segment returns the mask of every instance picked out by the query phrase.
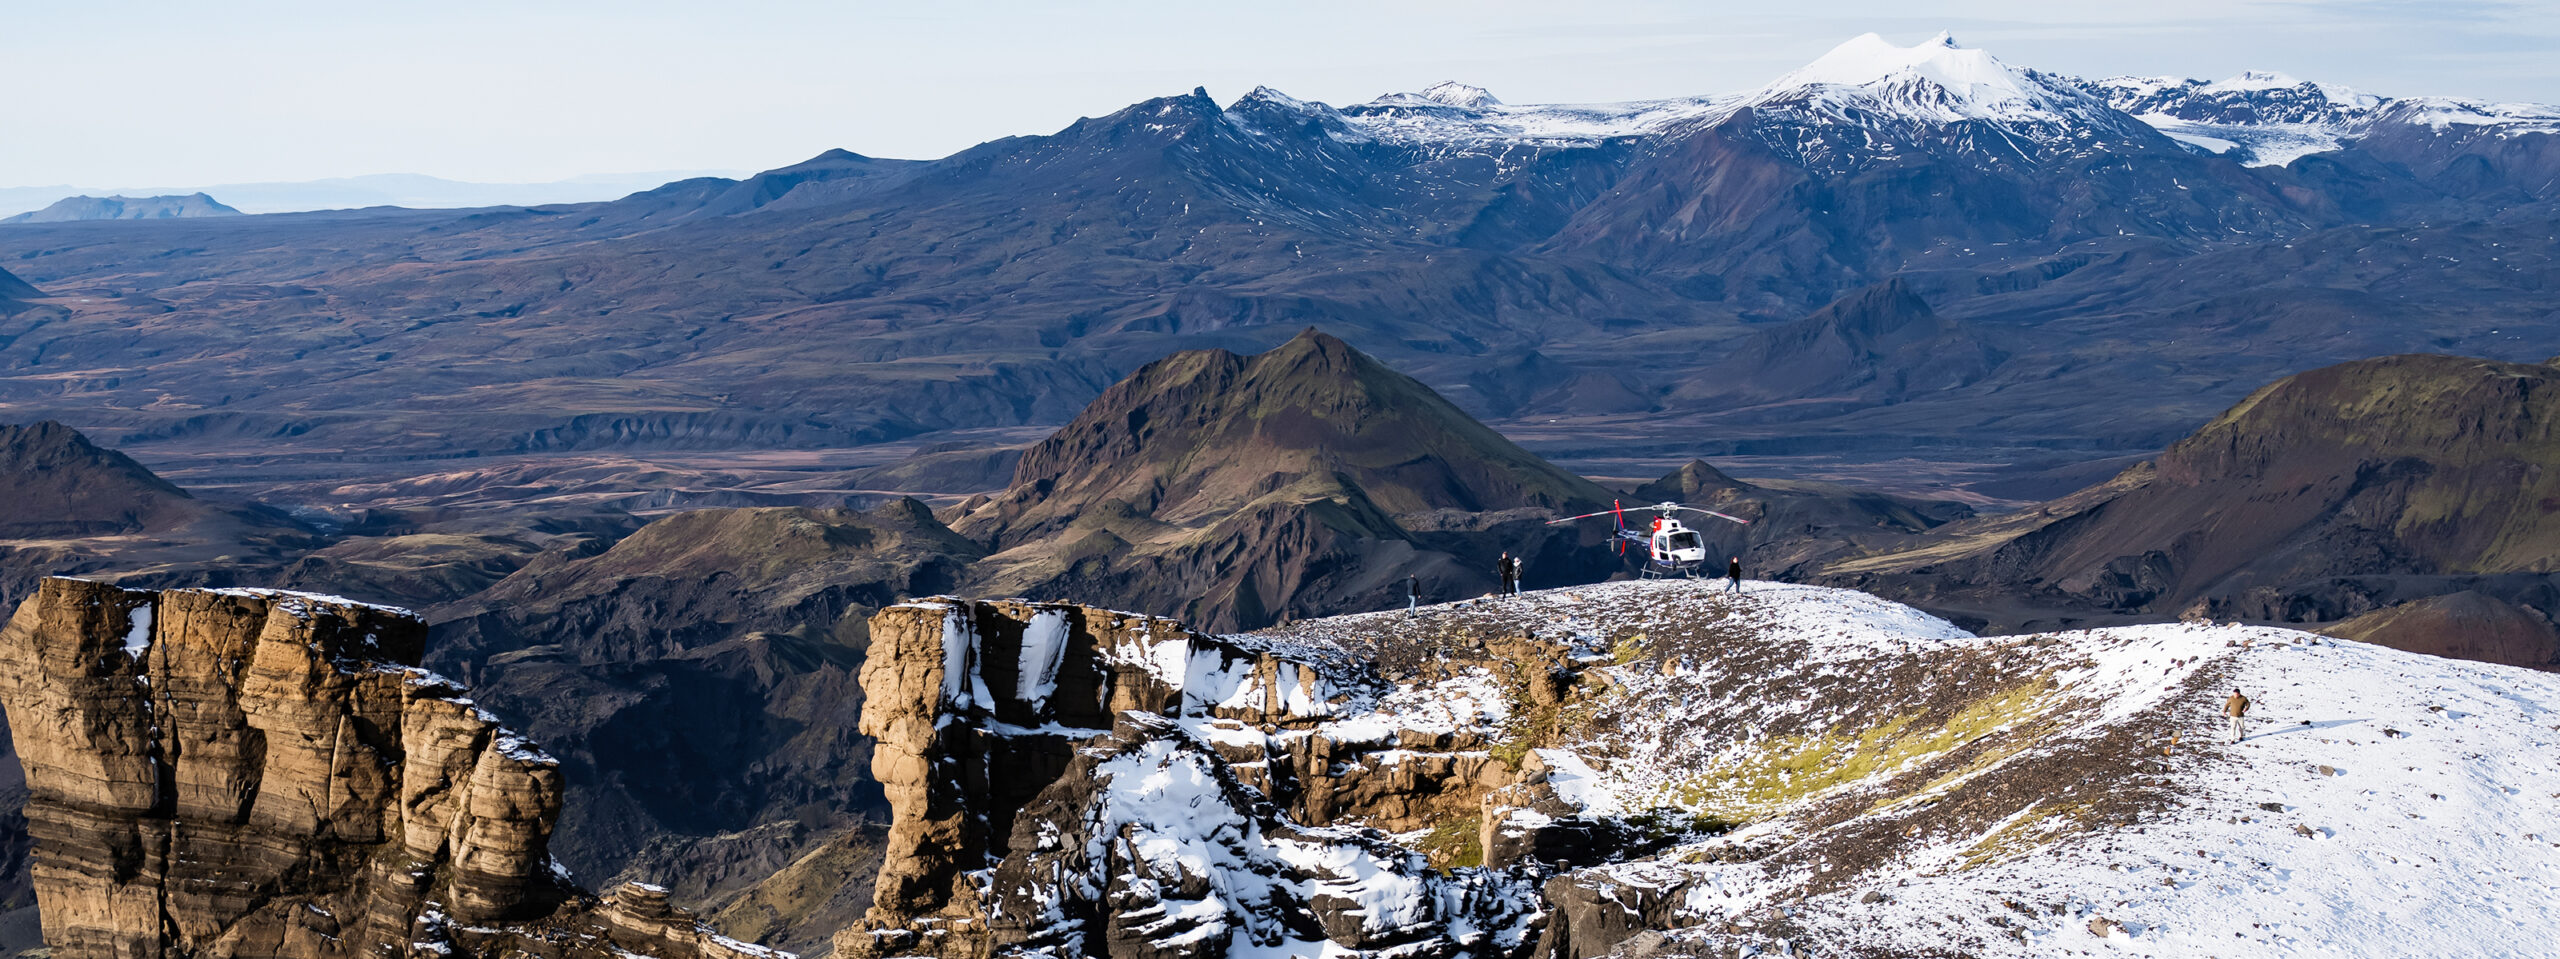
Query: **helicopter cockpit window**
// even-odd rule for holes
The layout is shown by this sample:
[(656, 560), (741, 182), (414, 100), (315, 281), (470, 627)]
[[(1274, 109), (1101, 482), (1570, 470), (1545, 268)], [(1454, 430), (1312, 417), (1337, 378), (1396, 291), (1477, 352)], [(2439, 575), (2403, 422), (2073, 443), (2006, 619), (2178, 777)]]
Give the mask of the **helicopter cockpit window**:
[(1673, 550), (1703, 549), (1703, 545), (1699, 536), (1693, 532), (1682, 532), (1668, 536), (1668, 547)]

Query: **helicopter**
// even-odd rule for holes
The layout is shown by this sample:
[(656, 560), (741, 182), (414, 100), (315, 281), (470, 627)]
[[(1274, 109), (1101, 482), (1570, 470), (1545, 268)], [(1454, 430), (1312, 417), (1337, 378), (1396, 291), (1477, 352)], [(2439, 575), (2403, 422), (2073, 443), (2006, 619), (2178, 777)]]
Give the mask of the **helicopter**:
[(1615, 524), (1613, 547), (1623, 556), (1631, 544), (1644, 544), (1648, 551), (1648, 561), (1643, 564), (1641, 574), (1646, 578), (1692, 576), (1706, 561), (1705, 541), (1699, 531), (1689, 528), (1672, 514), (1681, 511), (1693, 512), (1744, 525), (1751, 521), (1720, 512), (1669, 502), (1633, 508), (1640, 512), (1651, 511), (1656, 514), (1648, 532), (1629, 529), (1624, 518), (1625, 506), (1613, 501), (1613, 509), (1551, 520), (1546, 525), (1559, 525), (1602, 516), (1611, 516)]

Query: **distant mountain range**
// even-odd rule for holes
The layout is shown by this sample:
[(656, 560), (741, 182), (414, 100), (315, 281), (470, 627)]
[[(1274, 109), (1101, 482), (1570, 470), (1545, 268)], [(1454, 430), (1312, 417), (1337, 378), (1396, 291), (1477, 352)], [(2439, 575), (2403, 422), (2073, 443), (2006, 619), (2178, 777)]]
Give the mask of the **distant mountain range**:
[[(843, 448), (1065, 424), (1112, 383), (1176, 349), (1268, 350), (1311, 324), (1421, 381), (1532, 451), (1586, 474), (1646, 478), (1697, 457), (1800, 457), (1909, 477), (1891, 462), (1935, 463), (1910, 485), (2026, 475), (2155, 452), (2263, 383), (2327, 363), (2420, 350), (2535, 362), (2560, 335), (2546, 292), (2560, 280), (2548, 223), (2560, 210), (2551, 110), (2354, 97), (2312, 84), (2083, 81), (2013, 65), (1943, 38), (1904, 48), (1868, 36), (1746, 94), (1595, 106), (1523, 106), (1457, 83), (1338, 108), (1260, 89), (1223, 106), (1198, 90), (929, 161), (883, 160), (841, 150), (745, 179), (689, 178), (607, 203), (453, 212), (391, 210), (156, 223), (144, 231), (29, 224), (0, 239), (10, 269), (55, 294), (0, 358), (0, 411), (75, 423), (144, 458), (257, 442), (256, 482), (304, 456), (338, 465), (359, 448), (390, 478), (404, 459)], [(2197, 141), (2197, 122), (2223, 132), (2321, 123), (2338, 146), (2280, 164)], [(2008, 500), (2065, 493), (2084, 473), (2000, 490)], [(64, 380), (70, 357), (117, 374)]]
[(726, 174), (733, 171), (658, 171), (641, 173), (592, 175), (541, 183), (479, 183), (415, 174), (383, 174), (301, 181), (239, 183), (180, 188), (158, 187), (106, 189), (65, 185), (53, 186), (0, 187), (0, 216), (35, 211), (69, 197), (119, 194), (137, 196), (209, 194), (248, 214), (397, 206), (413, 208), (458, 208), (591, 202), (614, 199), (687, 177)]
[(104, 197), (78, 196), (66, 198), (40, 210), (0, 219), (0, 223), (41, 223), (109, 220), (133, 220), (231, 216), (242, 215), (240, 211), (221, 203), (203, 192), (180, 196), (127, 197), (118, 195)]

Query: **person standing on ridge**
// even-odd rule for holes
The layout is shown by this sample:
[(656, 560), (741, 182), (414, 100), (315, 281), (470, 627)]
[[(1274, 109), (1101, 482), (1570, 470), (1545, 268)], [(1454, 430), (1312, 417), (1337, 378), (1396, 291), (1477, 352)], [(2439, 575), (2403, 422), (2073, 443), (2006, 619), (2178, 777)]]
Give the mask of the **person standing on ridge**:
[(1510, 595), (1518, 593), (1519, 564), (1506, 550), (1498, 560), (1496, 569), (1499, 583), (1498, 595)]
[(2236, 687), (2225, 702), (2223, 711), (2228, 720), (2229, 728), (2230, 742), (2237, 743), (2245, 739), (2243, 718), (2252, 703)]
[(1408, 614), (1413, 613), (1418, 607), (1419, 588), (1417, 575), (1408, 575), (1405, 583), (1408, 593)]
[(1738, 556), (1730, 557), (1727, 572), (1727, 583), (1724, 592), (1731, 593), (1740, 593), (1742, 586), (1742, 568)]

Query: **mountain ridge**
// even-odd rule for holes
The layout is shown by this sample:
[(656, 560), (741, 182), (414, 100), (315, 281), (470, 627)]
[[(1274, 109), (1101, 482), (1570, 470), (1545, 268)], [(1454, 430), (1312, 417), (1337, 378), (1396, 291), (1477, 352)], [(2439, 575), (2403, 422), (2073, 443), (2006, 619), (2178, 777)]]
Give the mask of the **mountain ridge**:
[(1573, 549), (1576, 533), (1536, 528), (1547, 517), (1608, 502), (1607, 491), (1518, 448), (1423, 385), (1311, 327), (1282, 345), (1249, 357), (1218, 350), (1186, 351), (1149, 364), (1109, 389), (1066, 427), (1024, 451), (1007, 490), (960, 506), (950, 526), (992, 549), (978, 587), (1027, 595), (1079, 594), (1140, 608), (1173, 612), (1227, 629), (1349, 604), (1382, 605), (1403, 596), (1403, 579), (1414, 575), (1433, 596), (1482, 590), (1494, 556), (1507, 548), (1522, 558), (1531, 576), (1583, 575), (1598, 561)]
[(182, 196), (127, 197), (121, 195), (102, 197), (80, 196), (68, 197), (42, 209), (0, 219), (0, 224), (78, 222), (105, 220), (147, 220), (239, 216), (243, 213), (201, 192)]
[(14, 301), (41, 298), (45, 295), (41, 290), (5, 270), (0, 270), (0, 301)]
[[(83, 356), (129, 373), (83, 380), (78, 393), (41, 365), (0, 369), (0, 401), (23, 416), (64, 418), (158, 465), (259, 482), (238, 449), (304, 463), (363, 446), (380, 462), (330, 467), (390, 481), (470, 456), (577, 459), (626, 451), (821, 450), (884, 446), (931, 433), (1056, 427), (1137, 367), (1180, 348), (1267, 349), (1309, 324), (1332, 331), (1574, 468), (1649, 476), (1697, 456), (1838, 454), (1863, 461), (2128, 456), (2157, 449), (2265, 381), (2325, 362), (2422, 349), (2515, 359), (2553, 323), (2538, 305), (2556, 268), (2541, 216), (2549, 138), (2535, 133), (2371, 141), (2281, 167), (2250, 167), (2127, 128), (2093, 156), (2006, 142), (1992, 120), (1881, 129), (1788, 110), (1667, 104), (1540, 113), (1505, 103), (1322, 107), (1261, 90), (1223, 108), (1202, 93), (1153, 99), (1040, 136), (1011, 137), (919, 165), (830, 155), (826, 163), (873, 170), (812, 183), (688, 181), (625, 202), (446, 214), (405, 211), (160, 223), (128, 230), (23, 224), (10, 269), (89, 301), (14, 334), (17, 356)], [(1895, 280), (2009, 356), (1984, 377), (1932, 382), (1928, 350), (1883, 357), (1919, 388), (1886, 406), (1779, 395), (1745, 423), (1675, 396), (1696, 364), (1863, 288)], [(292, 363), (226, 339), (243, 327), (314, 345)], [(1519, 132), (1504, 144), (1423, 135), (1463, 118)], [(503, 341), (535, 359), (500, 364), (487, 351)], [(142, 255), (145, 246), (202, 250), (179, 261)], [(356, 375), (383, 388), (353, 392), (322, 387)]]
[(2555, 552), (2560, 552), (2559, 482), (2548, 468), (2560, 447), (2560, 369), (2426, 353), (2350, 362), (2303, 373), (2266, 385), (2161, 454), (2100, 485), (2022, 513), (1952, 525), (1911, 547), (1829, 565), (1826, 576), (1959, 607), (2007, 591), (2095, 611), (2295, 622), (2330, 622), (2387, 605), (2406, 590), (2446, 593), (2475, 588), (2548, 599)]

